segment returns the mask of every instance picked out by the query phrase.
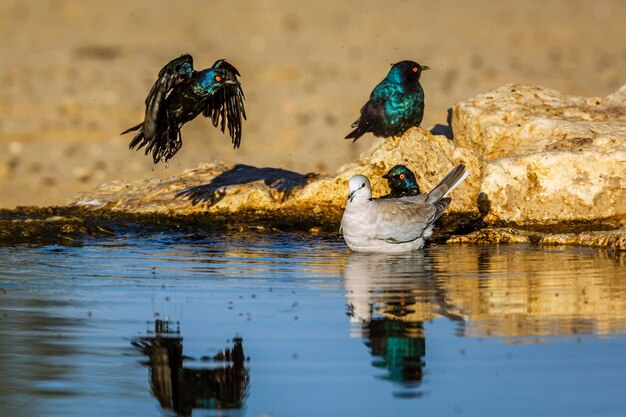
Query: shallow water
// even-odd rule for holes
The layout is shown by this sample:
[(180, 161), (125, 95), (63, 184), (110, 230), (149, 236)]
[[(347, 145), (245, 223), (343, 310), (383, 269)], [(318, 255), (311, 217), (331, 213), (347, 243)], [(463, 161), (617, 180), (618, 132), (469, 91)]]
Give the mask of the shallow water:
[(0, 416), (157, 416), (177, 413), (184, 415), (306, 416), (335, 415), (383, 416), (390, 415), (623, 416), (626, 409), (626, 283), (624, 259), (586, 248), (538, 248), (527, 246), (431, 246), (422, 252), (403, 256), (351, 254), (339, 239), (286, 233), (197, 235), (158, 233), (147, 235), (128, 234), (105, 240), (88, 240), (80, 247), (40, 246), (0, 247), (0, 367), (3, 376), (0, 391)]

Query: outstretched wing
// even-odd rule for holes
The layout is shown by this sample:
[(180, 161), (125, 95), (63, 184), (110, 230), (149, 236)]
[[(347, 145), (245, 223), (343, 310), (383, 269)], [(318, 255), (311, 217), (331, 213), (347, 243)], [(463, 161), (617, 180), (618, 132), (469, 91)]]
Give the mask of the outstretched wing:
[[(220, 125), (221, 132), (224, 132), (227, 125), (230, 137), (235, 148), (240, 146), (242, 130), (242, 118), (247, 119), (244, 106), (244, 101), (245, 97), (241, 86), (238, 82), (237, 84), (226, 84), (208, 98), (206, 107), (203, 112), (204, 117), (210, 117), (214, 126)], [(219, 59), (212, 66), (213, 69), (220, 69), (224, 74), (227, 80), (236, 81), (240, 73), (234, 66), (223, 59)]]
[(170, 91), (178, 84), (190, 78), (193, 72), (193, 59), (191, 55), (185, 54), (171, 61), (162, 68), (159, 73), (156, 81), (152, 87), (145, 101), (146, 108), (142, 131), (146, 140), (152, 140), (156, 137), (158, 120), (165, 99)]

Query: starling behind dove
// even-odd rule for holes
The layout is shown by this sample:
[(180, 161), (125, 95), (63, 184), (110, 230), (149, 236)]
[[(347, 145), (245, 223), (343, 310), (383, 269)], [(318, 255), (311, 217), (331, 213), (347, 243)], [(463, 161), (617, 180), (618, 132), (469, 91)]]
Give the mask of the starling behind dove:
[(379, 198), (397, 198), (409, 196), (415, 196), (420, 194), (420, 190), (414, 173), (410, 169), (403, 165), (399, 164), (390, 169), (382, 178), (386, 179), (390, 189), (390, 193)]
[(200, 113), (211, 118), (214, 126), (219, 126), (223, 133), (227, 125), (235, 149), (240, 146), (242, 131), (242, 119), (246, 119), (244, 104), (244, 94), (237, 77), (241, 75), (238, 70), (224, 59), (217, 60), (211, 68), (199, 71), (193, 70), (193, 58), (187, 54), (168, 62), (161, 70), (145, 101), (146, 107), (144, 121), (126, 130), (120, 134), (138, 131), (128, 147), (132, 149), (145, 147), (145, 154), (152, 154), (154, 163), (161, 161), (166, 162), (176, 154), (182, 146), (182, 136), (180, 130), (185, 123), (193, 119)]
[(348, 246), (355, 252), (378, 252), (395, 253), (412, 251), (421, 249), (424, 245), (426, 240), (432, 235), (434, 222), (441, 216), (452, 200), (447, 195), (467, 177), (464, 165), (459, 165), (454, 168), (428, 193), (415, 196), (396, 198), (372, 199), (370, 183), (367, 177), (360, 175), (353, 176), (349, 181), (349, 194), (342, 220), (340, 230)]

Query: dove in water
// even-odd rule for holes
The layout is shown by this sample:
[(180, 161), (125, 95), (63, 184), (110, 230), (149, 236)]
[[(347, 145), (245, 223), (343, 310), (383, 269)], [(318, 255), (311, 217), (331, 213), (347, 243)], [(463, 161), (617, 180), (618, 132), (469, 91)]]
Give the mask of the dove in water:
[(355, 175), (349, 181), (349, 194), (342, 220), (340, 230), (348, 246), (355, 252), (379, 252), (394, 253), (418, 250), (424, 247), (425, 241), (432, 235), (434, 222), (440, 217), (451, 202), (451, 198), (446, 196), (467, 177), (468, 173), (463, 165), (459, 165), (454, 168), (427, 194), (397, 198), (373, 199), (369, 179), (363, 175)]

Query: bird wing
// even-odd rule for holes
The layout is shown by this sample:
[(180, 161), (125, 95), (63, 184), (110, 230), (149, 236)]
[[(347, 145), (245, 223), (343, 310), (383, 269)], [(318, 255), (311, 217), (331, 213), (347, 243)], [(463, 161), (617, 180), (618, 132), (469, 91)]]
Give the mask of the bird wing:
[(383, 103), (370, 98), (360, 110), (360, 117), (350, 126), (355, 129), (347, 135), (344, 139), (353, 139), (354, 142), (367, 132), (379, 130), (380, 121), (386, 117)]
[(159, 73), (156, 81), (152, 87), (145, 101), (146, 108), (142, 131), (146, 140), (150, 141), (154, 139), (157, 133), (157, 126), (160, 112), (162, 111), (164, 101), (170, 91), (177, 85), (190, 78), (193, 72), (193, 59), (191, 55), (185, 54), (171, 61), (162, 68)]
[[(226, 125), (235, 148), (239, 147), (241, 141), (242, 127), (242, 118), (247, 119), (244, 106), (244, 101), (245, 97), (240, 84), (229, 84), (224, 86), (207, 98), (207, 103), (202, 115), (206, 117), (210, 117), (214, 126), (220, 125), (221, 132), (225, 132)], [(239, 72), (234, 66), (223, 59), (215, 61), (212, 67), (214, 69), (221, 69), (228, 80), (237, 81), (237, 76), (241, 76)]]
[(428, 226), (438, 217), (438, 213), (443, 211), (445, 207), (440, 208), (435, 205), (413, 198), (404, 198), (400, 199), (394, 199), (374, 200), (377, 206), (378, 212), (376, 220), (376, 239), (384, 240), (391, 243), (396, 243), (409, 242), (421, 237)]

